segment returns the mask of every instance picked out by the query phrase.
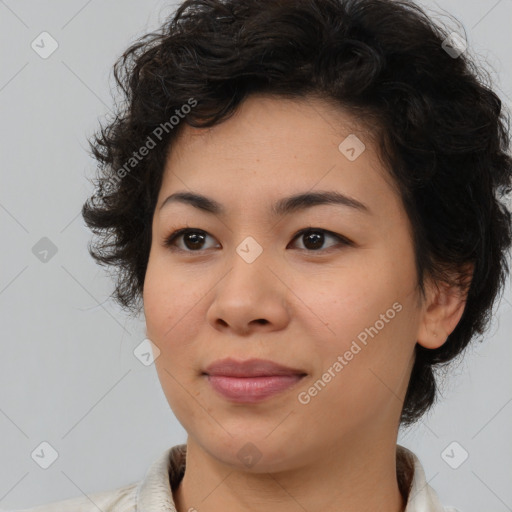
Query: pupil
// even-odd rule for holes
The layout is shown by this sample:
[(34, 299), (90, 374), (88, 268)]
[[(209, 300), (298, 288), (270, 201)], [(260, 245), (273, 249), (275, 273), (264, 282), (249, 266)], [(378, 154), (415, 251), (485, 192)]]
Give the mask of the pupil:
[(191, 242), (191, 238), (193, 239), (192, 242), (192, 248), (194, 247), (198, 248), (198, 242), (199, 244), (204, 241), (204, 235), (198, 234), (190, 233), (185, 236), (185, 242), (188, 248), (188, 242)]
[[(323, 235), (313, 232), (305, 235), (306, 239), (307, 240), (311, 240), (313, 237), (313, 249), (317, 249), (317, 248), (321, 247), (323, 239)], [(308, 245), (306, 242), (305, 246), (308, 247)]]

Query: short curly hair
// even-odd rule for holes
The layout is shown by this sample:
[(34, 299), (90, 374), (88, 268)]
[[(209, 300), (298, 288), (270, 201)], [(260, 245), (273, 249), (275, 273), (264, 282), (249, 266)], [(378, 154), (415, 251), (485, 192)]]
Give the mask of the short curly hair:
[[(93, 155), (99, 164), (94, 193), (82, 206), (83, 219), (99, 239), (87, 246), (92, 257), (101, 265), (112, 265), (118, 275), (112, 296), (123, 309), (139, 314), (143, 306), (142, 295), (152, 236), (152, 221), (167, 156), (185, 123), (194, 127), (210, 127), (229, 118), (251, 93), (261, 93), (294, 100), (317, 96), (346, 111), (375, 134), (379, 153), (396, 186), (412, 226), (419, 289), (425, 298), (424, 277), (462, 286), (467, 294), (464, 314), (442, 347), (431, 350), (416, 345), (414, 364), (401, 415), (402, 425), (414, 424), (434, 403), (438, 392), (434, 371), (461, 354), (473, 337), (487, 329), (496, 300), (509, 272), (508, 251), (512, 242), (511, 213), (501, 199), (511, 192), (510, 117), (492, 87), (488, 72), (477, 66), (445, 27), (434, 23), (420, 7), (409, 1), (376, 0), (185, 0), (158, 31), (144, 35), (129, 47), (113, 66), (116, 83), (121, 89), (124, 101), (116, 104), (115, 115), (89, 139)], [(469, 265), (475, 269), (469, 282), (465, 279)]]

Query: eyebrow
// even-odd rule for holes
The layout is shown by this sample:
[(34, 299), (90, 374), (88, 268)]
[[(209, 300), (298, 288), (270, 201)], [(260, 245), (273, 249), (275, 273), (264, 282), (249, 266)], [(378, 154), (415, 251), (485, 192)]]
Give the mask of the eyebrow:
[[(370, 209), (363, 203), (353, 198), (347, 196), (336, 191), (318, 191), (301, 193), (280, 199), (272, 205), (271, 212), (274, 216), (283, 216), (319, 205), (339, 205), (349, 207), (364, 213), (371, 214)], [(197, 193), (185, 192), (176, 192), (166, 198), (159, 208), (161, 211), (167, 204), (176, 203), (188, 204), (200, 210), (213, 214), (222, 216), (226, 214), (225, 207), (215, 200)]]

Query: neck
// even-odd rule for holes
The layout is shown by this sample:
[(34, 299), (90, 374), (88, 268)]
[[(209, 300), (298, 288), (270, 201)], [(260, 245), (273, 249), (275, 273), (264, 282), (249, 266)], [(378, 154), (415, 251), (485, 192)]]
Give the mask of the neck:
[(387, 512), (402, 512), (405, 508), (405, 501), (400, 493), (396, 470), (396, 438), (385, 443), (378, 438), (372, 443), (351, 441), (339, 447), (331, 446), (322, 454), (316, 453), (312, 461), (285, 471), (258, 473), (240, 470), (224, 464), (210, 455), (190, 437), (187, 442), (186, 470), (178, 488), (173, 491), (177, 511), (202, 510), (206, 512), (223, 512), (228, 509), (246, 512), (263, 512), (276, 507), (282, 512), (296, 512), (300, 510), (330, 512), (337, 512), (341, 510)]

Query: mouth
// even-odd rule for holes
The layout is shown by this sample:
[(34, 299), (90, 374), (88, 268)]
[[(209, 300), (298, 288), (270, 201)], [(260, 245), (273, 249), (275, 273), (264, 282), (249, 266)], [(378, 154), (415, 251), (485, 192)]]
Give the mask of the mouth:
[(288, 390), (304, 378), (307, 374), (304, 370), (288, 367), (268, 360), (252, 359), (245, 361), (239, 361), (229, 358), (217, 361), (207, 367), (203, 373), (214, 390), (228, 400), (241, 403), (254, 403), (264, 400)]
[(204, 373), (208, 375), (232, 377), (252, 377), (275, 376), (306, 375), (306, 371), (299, 369), (285, 366), (269, 360), (257, 359), (251, 359), (244, 361), (238, 361), (232, 358), (227, 358), (214, 362), (205, 368)]

